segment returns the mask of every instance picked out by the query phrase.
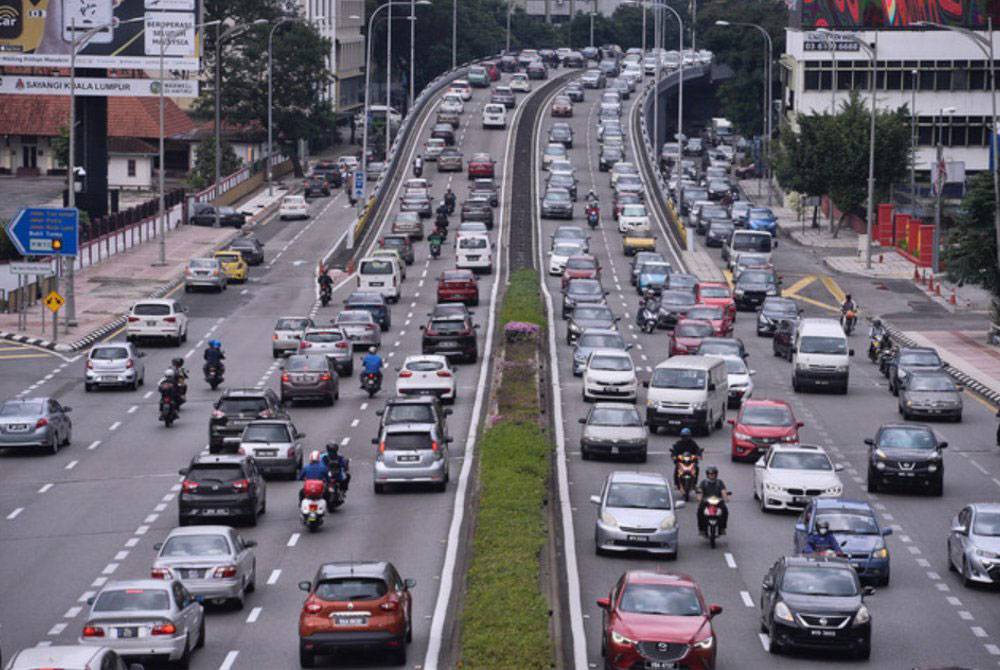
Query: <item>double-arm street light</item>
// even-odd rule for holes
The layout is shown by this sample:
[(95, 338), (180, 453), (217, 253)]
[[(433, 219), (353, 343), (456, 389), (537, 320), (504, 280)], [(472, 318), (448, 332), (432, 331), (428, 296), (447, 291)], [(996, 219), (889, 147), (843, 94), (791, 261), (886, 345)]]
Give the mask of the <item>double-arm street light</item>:
[(994, 223), (996, 243), (997, 264), (1000, 265), (1000, 150), (1000, 142), (998, 142), (997, 89), (993, 26), (992, 17), (987, 20), (987, 37), (967, 28), (926, 21), (916, 22), (915, 26), (931, 27), (947, 30), (960, 34), (971, 40), (984, 54), (988, 58), (990, 77), (991, 103), (992, 107), (991, 116), (990, 141), (992, 160), (992, 172), (994, 192)]

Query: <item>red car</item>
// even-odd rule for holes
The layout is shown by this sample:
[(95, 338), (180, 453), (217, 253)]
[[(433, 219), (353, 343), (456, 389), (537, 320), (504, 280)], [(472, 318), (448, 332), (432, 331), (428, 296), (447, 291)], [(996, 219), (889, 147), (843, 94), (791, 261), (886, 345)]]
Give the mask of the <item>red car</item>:
[(711, 321), (700, 319), (690, 319), (686, 317), (678, 320), (670, 336), (668, 352), (670, 356), (695, 354), (702, 341), (707, 338), (714, 336), (714, 328)]
[(551, 107), (551, 115), (554, 117), (573, 117), (573, 107), (572, 102), (568, 97), (562, 96), (557, 96), (554, 100)]
[(495, 171), (495, 162), (488, 153), (476, 153), (468, 160), (468, 175), (469, 179), (480, 178), (493, 178)]
[(728, 284), (721, 282), (702, 282), (699, 284), (698, 297), (699, 302), (710, 305), (719, 305), (725, 308), (728, 312), (732, 321), (736, 319), (736, 306), (731, 289)]
[(687, 314), (688, 319), (707, 320), (711, 322), (714, 330), (714, 335), (718, 337), (727, 337), (731, 335), (734, 326), (731, 314), (725, 307), (718, 305), (706, 304), (702, 303), (690, 308)]
[(565, 289), (571, 279), (583, 278), (584, 279), (595, 279), (599, 280), (601, 276), (601, 268), (597, 260), (592, 255), (571, 255), (567, 260), (562, 279), (562, 287)]
[(448, 270), (441, 273), (438, 279), (437, 292), (437, 302), (460, 302), (473, 306), (479, 304), (479, 292), (478, 285), (475, 275), (469, 270)]
[(607, 598), (598, 599), (597, 604), (602, 610), (602, 648), (608, 669), (613, 670), (633, 670), (639, 668), (686, 668), (704, 670), (715, 670), (717, 644), (711, 620), (722, 612), (722, 606), (714, 604), (707, 605), (699, 587), (689, 575), (664, 573), (645, 570), (632, 570), (624, 573)]
[(486, 62), (482, 64), (486, 70), (489, 77), (491, 81), (498, 81), (501, 77), (501, 73), (496, 63), (494, 62)]
[(731, 441), (731, 460), (755, 462), (773, 443), (795, 444), (800, 442), (798, 431), (804, 424), (796, 419), (791, 407), (786, 402), (779, 400), (749, 399), (744, 402), (736, 418), (728, 421), (733, 427)]

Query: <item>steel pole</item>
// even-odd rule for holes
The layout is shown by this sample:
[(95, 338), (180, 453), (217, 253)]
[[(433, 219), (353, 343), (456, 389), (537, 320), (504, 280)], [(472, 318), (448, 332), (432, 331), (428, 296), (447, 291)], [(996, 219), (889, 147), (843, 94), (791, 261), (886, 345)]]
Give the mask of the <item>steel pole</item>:
[[(166, 264), (165, 246), (166, 224), (165, 197), (165, 181), (164, 177), (165, 169), (165, 112), (164, 86), (165, 82), (165, 64), (164, 60), (166, 44), (172, 35), (162, 34), (160, 41), (159, 66), (160, 84), (158, 96), (159, 102), (159, 157), (158, 190), (160, 230), (158, 245), (159, 252), (158, 257), (158, 265), (162, 266)], [(218, 225), (218, 213), (216, 213), (216, 225)], [(215, 152), (218, 157), (218, 145)], [(215, 186), (218, 188), (218, 181)]]
[(679, 218), (683, 209), (683, 191), (681, 187), (682, 173), (683, 150), (685, 145), (685, 137), (683, 131), (683, 95), (684, 61), (683, 55), (684, 27), (681, 15), (670, 6), (664, 5), (663, 7), (673, 13), (678, 22), (679, 36), (679, 46), (680, 60), (678, 72), (678, 94), (677, 127), (678, 157), (676, 165), (677, 195), (678, 210), (677, 214)]
[(876, 31), (873, 45), (868, 48), (872, 66), (869, 85), (871, 101), (871, 109), (869, 151), (868, 200), (866, 218), (866, 236), (865, 261), (866, 269), (871, 269), (872, 265), (871, 257), (875, 191), (875, 138), (877, 107), (876, 94), (878, 32)]
[(770, 207), (772, 203), (772, 183), (771, 144), (773, 132), (772, 123), (772, 111), (771, 106), (773, 97), (772, 88), (772, 76), (773, 46), (771, 38), (767, 31), (759, 25), (754, 26), (764, 35), (767, 48), (766, 71), (766, 79), (767, 103), (765, 107), (766, 130), (767, 134), (765, 143), (766, 157), (767, 199), (767, 203)]
[(697, 0), (691, 0), (692, 13), (691, 30), (691, 45), (692, 51), (696, 51), (696, 36), (697, 14)]
[[(654, 27), (654, 48), (653, 50), (656, 55), (656, 64), (654, 78), (654, 102), (653, 106), (654, 114), (654, 138), (653, 142), (655, 151), (661, 151), (659, 120), (659, 86), (661, 70), (661, 63), (659, 51), (661, 36), (661, 32), (662, 12), (656, 12), (653, 17)], [(678, 191), (680, 188), (680, 181), (677, 184)]]
[(506, 39), (505, 54), (510, 54), (511, 29), (511, 9), (513, 0), (507, 0), (506, 23)]
[(458, 0), (452, 0), (452, 69), (454, 70), (457, 66), (457, 7)]
[(411, 0), (410, 7), (410, 15), (409, 19), (410, 25), (410, 47), (409, 80), (409, 93), (407, 110), (408, 112), (412, 109), (414, 101), (414, 70), (415, 48), (415, 0)]
[(916, 98), (917, 70), (911, 70), (911, 77), (911, 154), (910, 177), (910, 186), (911, 214), (916, 214), (916, 186), (915, 169), (917, 157), (917, 144), (916, 123), (917, 119), (916, 108)]
[(390, 145), (391, 133), (391, 122), (389, 110), (391, 106), (391, 63), (392, 41), (392, 30), (393, 4), (389, 3), (387, 17), (386, 72), (385, 121), (385, 138), (384, 155), (383, 160), (387, 160)]
[[(76, 26), (75, 17), (71, 21), (71, 33), (74, 37), (71, 47), (70, 58), (70, 118), (68, 134), (69, 138), (68, 155), (68, 187), (67, 202), (70, 209), (76, 209), (75, 184), (75, 127), (76, 123), (75, 108), (75, 73), (76, 55), (79, 44), (76, 39)], [(75, 289), (75, 267), (76, 257), (72, 257), (70, 261), (66, 279), (66, 302), (65, 323), (66, 327), (76, 326)]]
[(934, 275), (938, 274), (940, 270), (939, 261), (939, 251), (942, 205), (943, 188), (946, 180), (945, 175), (941, 173), (943, 157), (943, 127), (944, 108), (941, 108), (937, 117), (935, 127), (937, 134), (937, 140), (935, 144), (936, 164), (938, 172), (938, 183), (936, 183), (934, 224), (932, 242), (932, 261), (931, 268)]
[(991, 142), (993, 146), (993, 163), (994, 209), (994, 224), (995, 230), (997, 263), (1000, 267), (1000, 154), (998, 150), (1000, 146), (997, 137), (997, 88), (995, 63), (994, 40), (992, 18), (988, 18), (989, 47), (989, 62), (991, 77), (991, 97), (992, 113)]
[(642, 29), (641, 46), (643, 57), (645, 57), (646, 53), (647, 22), (647, 6), (644, 2), (642, 5)]
[[(221, 66), (221, 38), (220, 34), (221, 22), (216, 25), (214, 92), (215, 101), (214, 108), (214, 135), (215, 139), (214, 158), (214, 172), (215, 200), (219, 198), (219, 186), (221, 179), (221, 112), (220, 108)], [(220, 228), (220, 214), (218, 206), (215, 206), (213, 227)]]
[(267, 131), (267, 147), (266, 170), (268, 189), (268, 197), (273, 197), (273, 187), (271, 162), (273, 147), (272, 141), (273, 125), (273, 41), (274, 31), (281, 22), (279, 22), (269, 30), (268, 41), (268, 62), (267, 66), (268, 72), (267, 78), (268, 84), (268, 93), (267, 98), (268, 102)]

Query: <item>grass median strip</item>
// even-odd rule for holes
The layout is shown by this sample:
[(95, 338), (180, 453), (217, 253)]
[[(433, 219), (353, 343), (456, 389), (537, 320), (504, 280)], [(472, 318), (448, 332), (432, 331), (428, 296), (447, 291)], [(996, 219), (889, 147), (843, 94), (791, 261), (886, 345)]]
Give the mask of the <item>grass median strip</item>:
[[(505, 329), (505, 344), (500, 367), (500, 384), (495, 411), (479, 444), (479, 472), (480, 492), (461, 622), (462, 633), (459, 668), (468, 669), (516, 668), (524, 670), (552, 668), (554, 661), (548, 604), (541, 580), (541, 562), (547, 539), (544, 500), (547, 494), (552, 445), (540, 422), (541, 411), (538, 392), (538, 348), (541, 331)], [(500, 316), (504, 325), (511, 323), (545, 325), (537, 272), (520, 271), (512, 275)]]

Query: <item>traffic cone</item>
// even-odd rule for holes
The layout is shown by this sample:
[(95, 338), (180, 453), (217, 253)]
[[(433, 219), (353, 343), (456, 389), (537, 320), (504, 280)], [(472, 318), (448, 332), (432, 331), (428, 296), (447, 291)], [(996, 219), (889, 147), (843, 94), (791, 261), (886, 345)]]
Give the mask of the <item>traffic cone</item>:
[(884, 254), (880, 253), (879, 256), (878, 261), (881, 265), (884, 261)]
[(940, 297), (941, 295), (941, 284), (939, 281), (935, 286), (934, 291), (936, 296)]
[(954, 306), (957, 305), (956, 290), (957, 289), (953, 288), (950, 296), (948, 300), (949, 304)]
[(920, 276), (918, 267), (915, 263), (914, 268), (914, 273), (913, 278), (914, 282), (919, 283), (920, 281)]
[(934, 290), (934, 276), (932, 272), (928, 277), (928, 279), (927, 288), (929, 292), (933, 292)]

